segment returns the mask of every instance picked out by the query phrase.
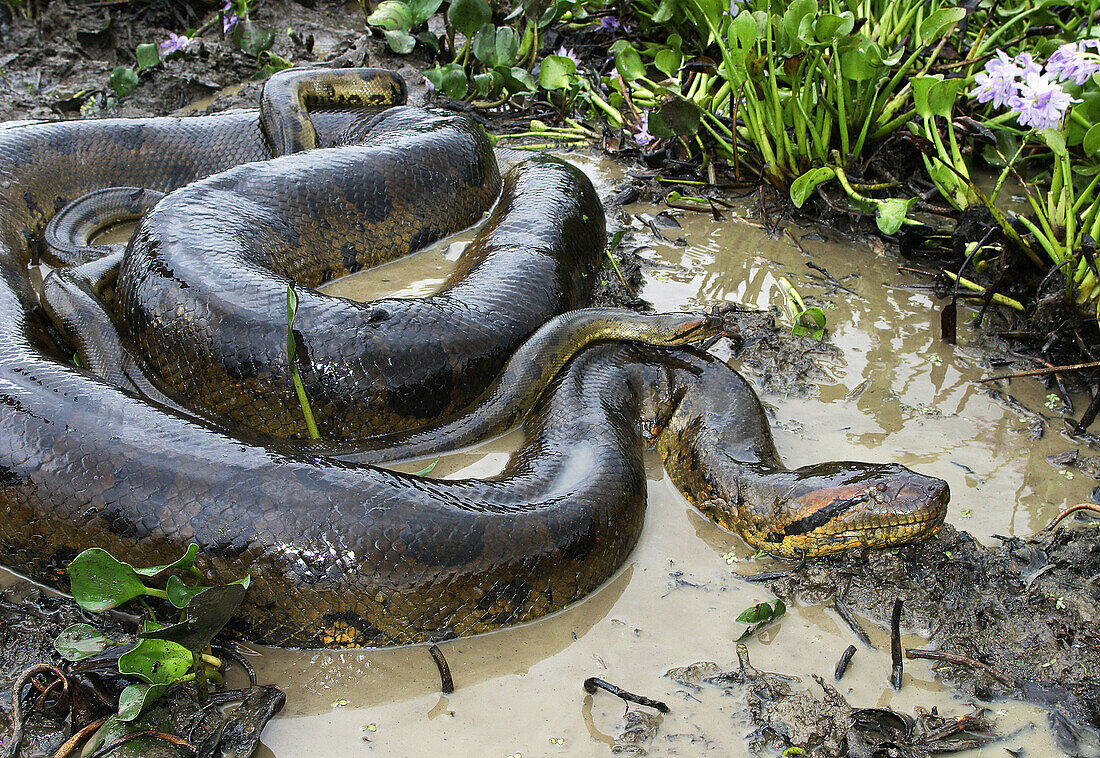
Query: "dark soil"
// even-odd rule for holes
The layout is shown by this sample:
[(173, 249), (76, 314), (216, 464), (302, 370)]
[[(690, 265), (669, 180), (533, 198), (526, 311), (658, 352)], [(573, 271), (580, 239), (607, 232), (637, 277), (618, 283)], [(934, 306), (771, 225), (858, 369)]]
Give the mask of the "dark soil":
[[(987, 669), (943, 665), (941, 675), (962, 691), (984, 700), (1009, 695), (1045, 704), (1067, 754), (1096, 755), (1096, 728), (1100, 727), (1100, 586), (1100, 529), (1072, 524), (1030, 539), (1006, 538), (998, 549), (988, 549), (948, 525), (934, 540), (888, 552), (873, 551), (811, 562), (770, 584), (780, 598), (840, 602), (864, 617), (886, 622), (881, 613), (901, 596), (905, 627), (930, 631), (932, 646), (986, 663), (1012, 684), (1002, 684)], [(134, 65), (133, 48), (202, 24), (222, 3), (176, 0), (78, 1), (45, 3), (33, 19), (23, 18), (0, 3), (0, 120), (164, 115), (204, 99), (194, 113), (254, 106), (260, 87), (255, 59), (242, 53), (214, 29), (194, 44), (189, 54), (142, 72), (135, 92), (119, 101), (107, 83), (114, 67)], [(950, 724), (926, 713), (915, 720), (854, 708), (824, 682), (813, 693), (792, 689), (789, 680), (753, 669), (745, 653), (736, 669), (726, 672), (710, 663), (668, 673), (686, 685), (748, 688), (755, 748), (797, 746), (816, 756), (928, 755), (928, 736), (949, 731)], [(365, 34), (361, 8), (355, 2), (310, 7), (285, 0), (255, 3), (253, 21), (276, 31), (272, 52), (295, 63), (331, 61), (338, 65), (371, 65), (396, 69), (408, 82), (414, 103), (425, 99), (420, 71), (431, 63), (425, 58), (391, 56), (382, 41)], [(83, 616), (70, 602), (19, 598), (7, 593), (0, 602), (0, 692), (10, 689), (13, 678), (29, 664), (57, 661), (50, 644), (59, 629)], [(818, 370), (804, 339), (779, 336), (770, 313), (739, 316), (742, 354), (765, 387), (786, 392), (809, 386)], [(72, 704), (33, 713), (24, 755), (51, 754), (68, 727), (63, 716)], [(632, 296), (641, 261), (625, 254), (619, 272), (605, 270), (602, 301), (645, 305)], [(256, 691), (238, 732), (255, 736), (277, 707), (273, 690)], [(639, 716), (620, 740), (621, 752), (638, 752), (657, 722)], [(95, 693), (111, 700), (102, 683), (90, 681), (78, 706), (87, 721), (105, 712)], [(610, 211), (646, 192), (645, 180), (606, 197)], [(10, 724), (10, 702), (0, 702), (0, 733)], [(982, 723), (975, 718), (964, 725), (981, 731)], [(199, 730), (196, 740), (214, 732)]]

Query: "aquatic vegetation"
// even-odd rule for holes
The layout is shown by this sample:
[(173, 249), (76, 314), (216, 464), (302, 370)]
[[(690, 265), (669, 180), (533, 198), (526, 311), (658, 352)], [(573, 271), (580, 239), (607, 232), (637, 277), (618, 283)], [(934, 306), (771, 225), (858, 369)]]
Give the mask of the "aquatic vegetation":
[[(93, 742), (98, 744), (115, 730), (130, 731), (128, 726), (177, 682), (194, 682), (205, 699), (207, 680), (221, 681), (221, 661), (210, 653), (209, 643), (236, 611), (250, 582), (248, 576), (227, 585), (208, 586), (201, 584), (202, 574), (194, 565), (199, 547), (191, 543), (182, 557), (169, 564), (138, 569), (97, 547), (83, 551), (67, 566), (73, 597), (82, 608), (96, 612), (108, 611), (133, 600), (143, 606), (147, 615), (136, 638), (113, 639), (90, 624), (74, 624), (62, 631), (53, 644), (63, 658), (105, 676), (132, 680), (119, 694), (117, 713), (103, 724)], [(171, 610), (180, 612), (176, 623), (159, 622), (145, 596), (164, 601)], [(163, 584), (163, 589), (146, 584), (152, 580)]]

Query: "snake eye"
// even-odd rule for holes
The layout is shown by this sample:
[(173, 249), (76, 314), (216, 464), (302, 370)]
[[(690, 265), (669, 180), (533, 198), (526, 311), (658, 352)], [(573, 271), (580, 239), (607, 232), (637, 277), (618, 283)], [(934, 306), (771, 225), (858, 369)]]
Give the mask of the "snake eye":
[(875, 489), (880, 493), (886, 493), (888, 489), (888, 485), (884, 482), (880, 482), (875, 485)]
[(391, 316), (390, 312), (383, 308), (377, 307), (372, 309), (368, 315), (368, 323), (379, 323), (388, 320)]

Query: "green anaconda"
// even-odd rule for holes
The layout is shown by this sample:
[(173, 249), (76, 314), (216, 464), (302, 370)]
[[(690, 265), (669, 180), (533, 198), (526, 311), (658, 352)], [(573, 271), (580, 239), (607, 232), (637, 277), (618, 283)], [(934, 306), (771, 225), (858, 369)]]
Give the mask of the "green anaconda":
[[(443, 232), (415, 221), (420, 203), (433, 203), (435, 171), (453, 156), (408, 147), (410, 128), (373, 136), (372, 128), (396, 114), (301, 113), (321, 101), (339, 106), (400, 99), (393, 79), (378, 74), (293, 72), (273, 79), (264, 96), (285, 99), (283, 116), (240, 112), (207, 117), (41, 123), (0, 128), (0, 489), (0, 562), (47, 582), (63, 582), (63, 567), (80, 549), (97, 545), (137, 563), (167, 563), (193, 540), (211, 579), (254, 576), (236, 627), (254, 640), (297, 646), (404, 644), (476, 633), (549, 614), (592, 591), (621, 565), (638, 537), (645, 505), (642, 432), (661, 449), (674, 480), (703, 511), (758, 546), (780, 554), (827, 553), (855, 545), (884, 546), (930, 534), (944, 520), (947, 484), (894, 465), (830, 464), (788, 472), (778, 461), (765, 417), (751, 389), (726, 365), (700, 352), (607, 343), (582, 350), (554, 380), (525, 421), (525, 442), (501, 474), (486, 480), (437, 481), (311, 454), (303, 443), (252, 434), (243, 436), (139, 397), (72, 365), (46, 324), (27, 273), (47, 221), (74, 200), (103, 187), (129, 186), (170, 193), (142, 222), (119, 273), (116, 317), (131, 344), (158, 351), (157, 334), (196, 333), (190, 357), (142, 356), (166, 387), (190, 400), (186, 368), (212, 350), (220, 363), (204, 380), (226, 389), (236, 386), (276, 395), (285, 355), (253, 354), (242, 303), (274, 308), (240, 269), (282, 285), (296, 275), (304, 286), (371, 262), (358, 217), (395, 222), (398, 252)], [(603, 250), (602, 213), (576, 171), (548, 158), (532, 164), (558, 178), (510, 179), (519, 190), (479, 235), (491, 254), (502, 250), (501, 269), (476, 282), (493, 255), (467, 259), (452, 283), (468, 309), (503, 294), (478, 316), (480, 332), (498, 332), (528, 298), (528, 284), (502, 284), (499, 278), (527, 265), (512, 257), (550, 237), (549, 295), (532, 293), (550, 323), (531, 338), (561, 359), (599, 334), (677, 345), (717, 330), (714, 318), (694, 315), (639, 316), (623, 311), (590, 310), (550, 319), (583, 298), (584, 265), (559, 254), (572, 244)], [(376, 428), (398, 428), (434, 414), (446, 416), (482, 390), (516, 344), (485, 360), (469, 378), (449, 369), (470, 362), (468, 341), (423, 346), (445, 368), (417, 385), (403, 375), (371, 376), (365, 402), (384, 416)], [(262, 245), (243, 244), (240, 267), (199, 275), (195, 259), (141, 257), (175, 247), (187, 252), (190, 229), (199, 229), (199, 250), (224, 222), (225, 238), (262, 238)], [(402, 325), (404, 302), (360, 306), (384, 363), (401, 358), (403, 333), (392, 339), (385, 330)], [(324, 384), (335, 369), (310, 376), (332, 438), (359, 432), (373, 422), (360, 410), (345, 410)], [(354, 179), (395, 190), (395, 172), (408, 170), (430, 194), (380, 209), (359, 195)], [(279, 166), (339, 189), (326, 207), (320, 194), (288, 181), (265, 206), (263, 182), (282, 182)], [(262, 415), (261, 428), (284, 433), (288, 413), (217, 405), (215, 411), (240, 423)], [(424, 163), (355, 158), (388, 139), (402, 151), (437, 156)], [(146, 274), (181, 283), (166, 302), (146, 307), (140, 279)], [(308, 375), (323, 352), (306, 323), (300, 336)], [(294, 270), (294, 251), (315, 249), (331, 251), (305, 273)], [(473, 183), (492, 184), (495, 169), (484, 164)], [(182, 365), (175, 386), (163, 366)], [(502, 376), (532, 376), (512, 363)], [(430, 320), (417, 328), (430, 334), (444, 326)], [(317, 144), (303, 156), (271, 157)], [(517, 345), (537, 326), (517, 328)], [(328, 215), (355, 209), (351, 222)], [(168, 321), (172, 311), (183, 314), (183, 327)], [(570, 197), (560, 197), (562, 181), (573, 185)], [(307, 321), (327, 319), (321, 305)]]

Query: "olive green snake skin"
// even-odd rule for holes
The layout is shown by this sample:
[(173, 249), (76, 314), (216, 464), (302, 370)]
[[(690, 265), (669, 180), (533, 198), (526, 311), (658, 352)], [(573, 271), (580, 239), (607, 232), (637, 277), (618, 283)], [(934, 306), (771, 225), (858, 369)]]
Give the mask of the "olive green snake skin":
[[(536, 157), (500, 178), (483, 132), (465, 118), (401, 108), (357, 114), (346, 107), (403, 102), (401, 80), (380, 71), (288, 71), (268, 82), (261, 110), (204, 117), (38, 123), (0, 126), (0, 528), (0, 562), (39, 580), (64, 585), (64, 566), (82, 549), (96, 545), (138, 565), (168, 563), (195, 541), (208, 579), (228, 581), (250, 572), (253, 582), (234, 627), (253, 640), (288, 646), (376, 646), (433, 641), (482, 632), (552, 613), (594, 590), (620, 567), (639, 537), (645, 505), (644, 442), (656, 442), (676, 483), (702, 511), (758, 546), (785, 555), (888, 545), (928, 535), (943, 522), (947, 485), (891, 464), (830, 464), (790, 471), (780, 465), (760, 403), (738, 374), (704, 352), (682, 347), (722, 328), (714, 317), (688, 314), (645, 316), (614, 310), (581, 310), (605, 244), (602, 208), (584, 174), (557, 159)], [(133, 187), (167, 195), (145, 215), (109, 286), (112, 320), (96, 314), (99, 295), (77, 276), (69, 290), (80, 306), (64, 344), (44, 314), (28, 273), (49, 219), (89, 193), (108, 187)], [(475, 221), (502, 186), (499, 203), (441, 292), (429, 298), (354, 304), (309, 289), (329, 278), (399, 255)], [(391, 443), (420, 455), (509, 425), (531, 405), (523, 445), (500, 475), (484, 480), (437, 481), (319, 455), (339, 452), (361, 461), (386, 459)], [(293, 280), (301, 303), (295, 322), (300, 368), (326, 441), (283, 440), (303, 433), (286, 354), (286, 286)], [(120, 343), (113, 358), (80, 346), (80, 329), (96, 321)], [(122, 353), (171, 400), (154, 402), (115, 368)], [(384, 449), (348, 440), (386, 432)], [(657, 346), (602, 342), (603, 338), (638, 339)], [(193, 406), (200, 417), (175, 411), (165, 403)], [(74, 344), (90, 371), (70, 361)]]

